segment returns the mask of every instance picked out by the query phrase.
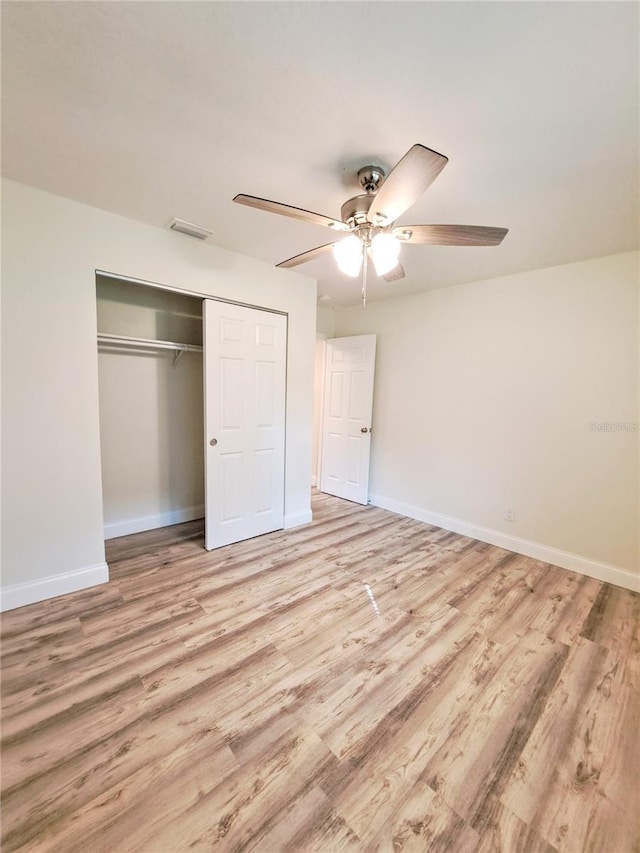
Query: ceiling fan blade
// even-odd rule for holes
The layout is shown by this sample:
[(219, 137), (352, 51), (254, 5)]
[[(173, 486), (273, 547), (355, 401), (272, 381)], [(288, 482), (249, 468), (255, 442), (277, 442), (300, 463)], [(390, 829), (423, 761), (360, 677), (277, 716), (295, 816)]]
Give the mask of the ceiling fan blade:
[(418, 244), (457, 246), (492, 246), (500, 244), (508, 232), (507, 228), (461, 225), (405, 225), (392, 228), (392, 233), (403, 242)]
[(320, 246), (297, 255), (275, 265), (280, 268), (292, 268), (304, 263), (311, 261), (332, 250), (335, 243), (331, 243)]
[(400, 262), (398, 262), (396, 266), (391, 270), (383, 276), (384, 280), (388, 282), (396, 281), (405, 277), (405, 271)]
[(314, 224), (331, 228), (338, 231), (346, 231), (350, 230), (348, 225), (341, 221), (326, 216), (278, 202), (242, 194), (239, 194), (234, 197), (233, 201), (240, 204), (289, 217)]
[(374, 199), (368, 213), (369, 221), (375, 224), (391, 224), (420, 197), (440, 173), (448, 161), (447, 157), (417, 143), (401, 159), (386, 178)]

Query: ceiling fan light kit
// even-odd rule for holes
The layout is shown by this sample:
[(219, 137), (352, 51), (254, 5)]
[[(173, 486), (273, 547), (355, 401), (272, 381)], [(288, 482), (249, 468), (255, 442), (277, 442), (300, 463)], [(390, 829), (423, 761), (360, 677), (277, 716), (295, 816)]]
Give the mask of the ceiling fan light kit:
[(333, 253), (337, 264), (341, 272), (351, 277), (356, 277), (359, 275), (363, 259), (363, 244), (357, 236), (353, 235), (333, 244)]
[(374, 264), (375, 269), (378, 276), (383, 276), (396, 267), (399, 261), (400, 241), (392, 234), (380, 232), (375, 234), (372, 238), (364, 234), (353, 235), (333, 244), (333, 251), (336, 262), (340, 270), (347, 275), (354, 278), (358, 276), (362, 267), (364, 252), (368, 252)]
[(373, 260), (377, 275), (381, 277), (385, 275), (393, 269), (399, 262), (400, 242), (396, 236), (392, 234), (384, 232), (378, 232), (372, 239), (370, 252)]
[(500, 244), (508, 232), (506, 228), (458, 225), (407, 225), (395, 226), (395, 222), (427, 189), (447, 164), (448, 158), (420, 144), (412, 146), (387, 176), (380, 166), (368, 165), (358, 171), (358, 181), (364, 192), (347, 200), (341, 207), (341, 221), (336, 219), (277, 202), (241, 194), (233, 198), (235, 202), (326, 227), (337, 232), (350, 232), (350, 236), (302, 253), (279, 263), (278, 267), (291, 268), (310, 261), (332, 250), (339, 270), (351, 277), (358, 277), (362, 268), (362, 302), (366, 304), (368, 257), (372, 260), (377, 275), (388, 281), (398, 280), (406, 275), (398, 258), (402, 243), (459, 246), (491, 246)]

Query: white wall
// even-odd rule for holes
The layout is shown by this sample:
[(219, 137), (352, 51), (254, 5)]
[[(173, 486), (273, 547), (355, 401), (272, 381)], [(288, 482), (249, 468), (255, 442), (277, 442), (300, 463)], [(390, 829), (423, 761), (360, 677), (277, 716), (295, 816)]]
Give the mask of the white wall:
[[(427, 520), (624, 585), (636, 585), (639, 568), (638, 537), (638, 432), (617, 428), (594, 431), (590, 424), (626, 424), (638, 430), (638, 253), (630, 253), (379, 302), (360, 308), (336, 310), (336, 336), (376, 332), (378, 339), (370, 488), (373, 502)], [(504, 520), (507, 508), (516, 508), (515, 524)]]
[(285, 525), (310, 520), (310, 483), (316, 293), (314, 280), (269, 266), (179, 234), (155, 228), (8, 181), (2, 183), (3, 254), (2, 261), (3, 526), (2, 551), (2, 608), (15, 606), (105, 579), (99, 428), (95, 269), (289, 313), (285, 505)]
[(336, 310), (332, 308), (323, 308), (319, 307), (317, 310), (317, 332), (326, 336), (327, 337), (334, 337), (336, 322)]
[(185, 353), (173, 366), (173, 352), (134, 353), (108, 351), (99, 353), (100, 424), (105, 539), (204, 517), (204, 502), (203, 359), (200, 353)]
[[(148, 351), (101, 348), (98, 357), (101, 454), (105, 539), (203, 517), (204, 503), (203, 357), (201, 352), (184, 352), (174, 364), (174, 352), (163, 350)], [(97, 325), (98, 332), (202, 345), (202, 300), (102, 276), (97, 276)]]

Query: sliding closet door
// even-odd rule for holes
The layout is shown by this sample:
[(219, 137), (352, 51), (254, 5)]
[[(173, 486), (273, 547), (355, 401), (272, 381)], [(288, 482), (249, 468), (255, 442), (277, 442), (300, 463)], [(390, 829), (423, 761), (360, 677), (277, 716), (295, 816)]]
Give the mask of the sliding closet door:
[(282, 528), (284, 524), (284, 477), (285, 387), (287, 320), (285, 316), (246, 307), (204, 300), (205, 471), (205, 545), (208, 550)]

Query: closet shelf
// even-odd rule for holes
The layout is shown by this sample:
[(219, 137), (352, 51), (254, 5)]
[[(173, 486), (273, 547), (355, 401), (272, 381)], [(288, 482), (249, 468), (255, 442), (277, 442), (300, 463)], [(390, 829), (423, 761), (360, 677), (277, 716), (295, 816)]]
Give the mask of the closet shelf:
[(97, 337), (99, 346), (112, 348), (141, 349), (149, 350), (152, 349), (163, 349), (181, 353), (184, 352), (203, 352), (203, 346), (161, 340), (149, 339), (117, 335), (103, 333), (99, 333)]

